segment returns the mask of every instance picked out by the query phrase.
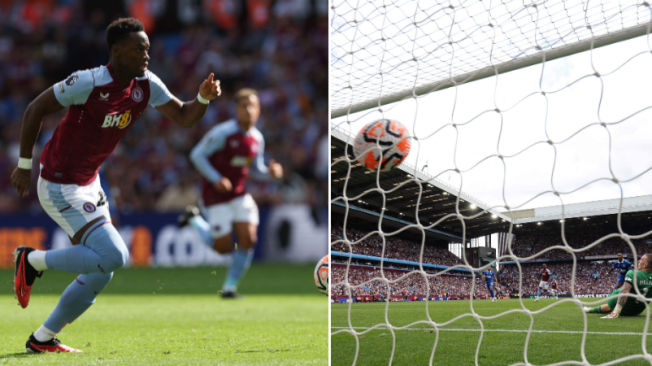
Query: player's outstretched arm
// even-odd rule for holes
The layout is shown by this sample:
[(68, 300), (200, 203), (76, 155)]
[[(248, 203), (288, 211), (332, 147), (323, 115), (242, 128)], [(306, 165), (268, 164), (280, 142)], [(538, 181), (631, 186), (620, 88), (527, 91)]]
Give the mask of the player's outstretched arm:
[(64, 108), (56, 98), (53, 88), (50, 87), (29, 104), (25, 112), (22, 123), (20, 141), (20, 158), (18, 166), (13, 172), (11, 176), (12, 185), (16, 188), (19, 196), (22, 197), (27, 194), (31, 181), (31, 162), (34, 146), (41, 128), (43, 117), (58, 111)]
[(178, 98), (174, 97), (167, 103), (154, 107), (174, 123), (182, 127), (189, 128), (195, 125), (205, 114), (210, 100), (214, 100), (221, 95), (220, 80), (213, 80), (214, 75), (212, 72), (208, 77), (200, 86), (198, 95), (196, 99), (189, 102), (181, 102)]
[(265, 180), (271, 178), (275, 179), (279, 179), (283, 177), (283, 168), (281, 164), (277, 162), (273, 159), (271, 159), (268, 166), (265, 166), (264, 157), (264, 140), (261, 139), (259, 142), (260, 143), (259, 150), (250, 168), (250, 175), (256, 179)]
[(269, 163), (269, 168), (270, 176), (275, 179), (279, 179), (283, 177), (283, 168), (281, 164), (277, 162), (273, 159), (271, 159)]
[(211, 182), (218, 193), (226, 193), (231, 191), (233, 187), (231, 181), (227, 178), (222, 176), (209, 161), (210, 156), (222, 150), (226, 143), (226, 138), (230, 133), (228, 124), (222, 124), (214, 127), (207, 133), (193, 149), (190, 154), (190, 160), (204, 178)]
[[(620, 298), (619, 296), (615, 309), (607, 316), (601, 318), (606, 319), (611, 319), (619, 317), (620, 314), (622, 310), (622, 308), (625, 304), (627, 300), (627, 296), (621, 296)], [(620, 295), (624, 294), (628, 294), (631, 290), (632, 288), (632, 284), (628, 282), (625, 282), (622, 287), (621, 292), (620, 290)]]

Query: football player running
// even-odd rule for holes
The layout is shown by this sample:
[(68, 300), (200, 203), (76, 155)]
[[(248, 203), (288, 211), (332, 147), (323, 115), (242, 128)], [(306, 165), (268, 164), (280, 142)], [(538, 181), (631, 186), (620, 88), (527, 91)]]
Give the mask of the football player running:
[(618, 279), (617, 280), (615, 289), (619, 288), (623, 285), (626, 274), (630, 269), (632, 267), (632, 263), (624, 259), (623, 254), (618, 252), (616, 262), (614, 262), (613, 267), (606, 273), (609, 274), (615, 269), (617, 269), (619, 273)]
[(558, 284), (556, 278), (552, 278), (551, 282), (550, 283), (550, 290), (554, 295), (556, 300), (557, 298), (558, 300)]
[(551, 274), (550, 270), (548, 269), (546, 264), (545, 263), (542, 265), (542, 269), (540, 272), (540, 281), (538, 290), (537, 295), (534, 301), (538, 301), (542, 290), (549, 293), (551, 296), (555, 296), (554, 295), (549, 289), (549, 281)]
[[(217, 125), (208, 132), (191, 152), (190, 159), (202, 176), (202, 197), (201, 202), (207, 215), (207, 221), (202, 217), (198, 208), (194, 206), (188, 207), (185, 213), (179, 217), (179, 227), (189, 224), (199, 233), (204, 243), (221, 254), (233, 253), (231, 263), (221, 293), (222, 298), (238, 298), (237, 286), (251, 264), (254, 248), (257, 241), (257, 230), (259, 221), (257, 205), (251, 195), (246, 192), (245, 185), (249, 175), (261, 180), (282, 178), (283, 174), (282, 166), (273, 160), (269, 161), (269, 167), (265, 166), (264, 157), (264, 138), (255, 126), (261, 111), (257, 91), (246, 88), (238, 91), (235, 95), (236, 109), (236, 118)], [(232, 232), (236, 232), (237, 244), (235, 248), (232, 239)]]
[(495, 274), (490, 267), (487, 270), (483, 272), (483, 278), (485, 281), (487, 288), (489, 291), (491, 295), (491, 300), (492, 302), (496, 302), (497, 300), (495, 296), (494, 288), (494, 284)]
[[(606, 319), (612, 319), (617, 318), (621, 315), (626, 316), (636, 316), (643, 312), (646, 308), (646, 303), (652, 296), (652, 291), (649, 291), (652, 286), (652, 254), (648, 253), (641, 258), (638, 264), (638, 271), (630, 270), (626, 273), (622, 288), (616, 289), (609, 294), (610, 298), (606, 304), (592, 308), (586, 307), (582, 309), (587, 313), (611, 313), (601, 318)], [(616, 297), (614, 296), (632, 293), (636, 294), (635, 287), (646, 298), (645, 302), (638, 299), (625, 296)]]
[(33, 283), (46, 269), (78, 273), (78, 277), (67, 287), (55, 309), (39, 329), (30, 336), (26, 344), (27, 352), (83, 352), (64, 345), (55, 337), (65, 325), (71, 323), (86, 311), (112, 278), (113, 272), (126, 264), (129, 257), (129, 251), (111, 221), (107, 202), (98, 177), (98, 169), (115, 148), (121, 139), (150, 104), (178, 126), (189, 128), (196, 124), (206, 113), (209, 102), (221, 95), (219, 81), (213, 79), (213, 73), (200, 85), (197, 98), (189, 102), (182, 102), (172, 95), (158, 77), (147, 69), (150, 44), (142, 23), (135, 18), (121, 18), (108, 25), (106, 37), (110, 53), (109, 64), (92, 69), (75, 72), (65, 80), (50, 87), (29, 104), (23, 117), (20, 141), (20, 157), (17, 168), (12, 172), (11, 181), (21, 198), (26, 195), (31, 184), (32, 154), (44, 117), (65, 108), (70, 107), (42, 152), (37, 190), (39, 200), (45, 211), (69, 236), (73, 246), (65, 249), (42, 251), (23, 246), (14, 251), (15, 275), (14, 281), (16, 297), (23, 308), (28, 306)]

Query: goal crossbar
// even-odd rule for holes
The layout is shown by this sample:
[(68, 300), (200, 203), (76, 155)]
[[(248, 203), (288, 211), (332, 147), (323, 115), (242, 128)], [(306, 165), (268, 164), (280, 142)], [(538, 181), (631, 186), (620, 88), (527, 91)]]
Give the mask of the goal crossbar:
[(453, 86), (478, 80), (541, 63), (545, 58), (546, 62), (571, 55), (641, 36), (649, 34), (652, 22), (589, 39), (547, 50), (534, 54), (495, 65), (491, 65), (481, 69), (448, 78), (444, 80), (438, 80), (394, 93), (389, 93), (379, 98), (370, 98), (364, 101), (333, 109), (331, 113), (331, 119), (362, 111), (372, 108), (400, 101), (407, 98), (424, 95), (432, 92), (449, 88)]

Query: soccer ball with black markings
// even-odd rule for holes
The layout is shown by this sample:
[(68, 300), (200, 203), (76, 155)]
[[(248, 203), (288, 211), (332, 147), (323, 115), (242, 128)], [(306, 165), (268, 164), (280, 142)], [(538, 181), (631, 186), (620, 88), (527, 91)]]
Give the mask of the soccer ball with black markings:
[(316, 286), (318, 290), (324, 294), (328, 295), (329, 287), (329, 255), (325, 255), (317, 264), (314, 273), (314, 281)]
[(409, 140), (408, 131), (406, 127), (397, 121), (389, 119), (382, 119), (370, 123), (363, 127), (356, 136), (353, 147), (354, 157), (366, 168), (372, 170), (388, 171), (393, 169), (402, 163), (407, 157), (409, 153), (411, 145)]

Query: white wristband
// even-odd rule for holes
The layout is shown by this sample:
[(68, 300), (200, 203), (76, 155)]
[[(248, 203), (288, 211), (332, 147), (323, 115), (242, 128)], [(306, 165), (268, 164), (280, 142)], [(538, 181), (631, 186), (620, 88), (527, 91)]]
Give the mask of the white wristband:
[(32, 166), (32, 159), (24, 158), (19, 158), (18, 164), (18, 168), (27, 170), (31, 170)]
[(201, 103), (207, 105), (208, 105), (210, 101), (202, 97), (198, 91), (197, 100)]
[(622, 310), (622, 305), (619, 304), (618, 303), (613, 311), (615, 313), (619, 315), (620, 315), (620, 314)]

